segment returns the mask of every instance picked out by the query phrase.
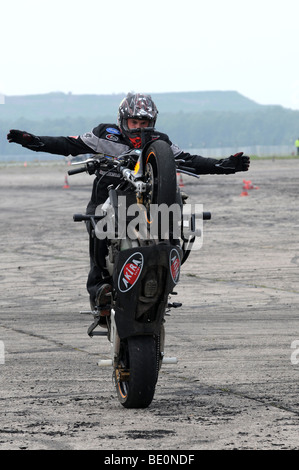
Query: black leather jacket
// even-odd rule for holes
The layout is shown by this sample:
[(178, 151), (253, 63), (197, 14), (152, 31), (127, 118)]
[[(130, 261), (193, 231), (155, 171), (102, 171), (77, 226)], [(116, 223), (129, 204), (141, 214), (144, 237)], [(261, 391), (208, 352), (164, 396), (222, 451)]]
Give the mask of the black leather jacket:
[[(37, 148), (30, 147), (34, 150), (67, 156), (70, 155), (75, 156), (81, 154), (95, 154), (102, 153), (117, 157), (122, 153), (134, 147), (133, 142), (125, 136), (115, 124), (100, 124), (91, 131), (79, 136), (57, 137), (39, 136), (42, 145)], [(175, 158), (184, 159), (185, 161), (184, 166), (192, 168), (199, 174), (224, 174), (227, 172), (220, 168), (214, 165), (220, 160), (212, 158), (207, 158), (197, 155), (191, 155), (183, 151), (176, 145), (172, 143), (166, 134), (156, 131), (151, 134), (152, 140), (160, 139), (166, 141), (171, 147)]]
[[(76, 156), (80, 154), (97, 154), (101, 153), (117, 157), (124, 152), (129, 150), (135, 147), (137, 143), (131, 140), (121, 132), (118, 126), (114, 124), (106, 124), (102, 123), (97, 126), (90, 132), (77, 136), (59, 137), (39, 136), (40, 142), (40, 146), (27, 146), (33, 150), (62, 155), (67, 156), (69, 155)], [(191, 168), (198, 174), (222, 174), (231, 173), (235, 171), (225, 169), (218, 166), (222, 160), (212, 158), (208, 158), (197, 155), (192, 155), (183, 151), (176, 145), (171, 142), (168, 136), (155, 130), (150, 136), (153, 141), (159, 139), (166, 141), (170, 145), (175, 158), (184, 159), (184, 168)], [(107, 189), (108, 185), (115, 183), (117, 175), (107, 173), (98, 186), (98, 178), (95, 178), (93, 188), (91, 200), (88, 206), (95, 206), (105, 200), (107, 196)]]

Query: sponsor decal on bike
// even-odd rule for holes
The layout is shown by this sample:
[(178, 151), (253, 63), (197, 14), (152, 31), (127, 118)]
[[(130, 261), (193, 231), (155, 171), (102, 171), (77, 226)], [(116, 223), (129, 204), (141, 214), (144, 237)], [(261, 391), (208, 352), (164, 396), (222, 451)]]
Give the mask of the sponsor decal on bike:
[(106, 128), (106, 131), (111, 134), (113, 134), (120, 135), (121, 133), (118, 129), (112, 128)]
[(176, 249), (172, 249), (170, 255), (170, 270), (173, 281), (175, 284), (177, 283), (179, 279), (180, 269), (180, 257), (178, 252)]
[(115, 141), (115, 142), (119, 140), (119, 139), (116, 135), (112, 134), (108, 134), (106, 135), (106, 139), (107, 139), (111, 141)]
[(121, 175), (120, 174), (116, 172), (110, 171), (107, 173), (107, 171), (101, 169), (97, 172), (101, 175), (112, 176), (110, 177), (120, 178)]
[(119, 275), (118, 282), (118, 287), (120, 291), (124, 293), (130, 290), (136, 283), (141, 273), (143, 266), (144, 260), (143, 256), (140, 252), (136, 252), (131, 255), (125, 262), (123, 266)]

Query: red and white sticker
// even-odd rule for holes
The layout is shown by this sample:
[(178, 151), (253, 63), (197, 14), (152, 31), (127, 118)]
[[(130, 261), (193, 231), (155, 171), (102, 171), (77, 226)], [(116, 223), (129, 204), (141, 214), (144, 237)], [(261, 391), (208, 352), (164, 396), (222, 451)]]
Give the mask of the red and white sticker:
[(141, 273), (143, 267), (144, 261), (143, 255), (139, 251), (131, 255), (125, 262), (123, 266), (119, 275), (118, 282), (118, 287), (120, 291), (124, 293), (130, 290), (134, 286), (138, 279)]
[(170, 253), (170, 270), (173, 281), (176, 284), (178, 282), (180, 273), (180, 265), (181, 265), (180, 261), (180, 257), (178, 252), (176, 249), (172, 249)]

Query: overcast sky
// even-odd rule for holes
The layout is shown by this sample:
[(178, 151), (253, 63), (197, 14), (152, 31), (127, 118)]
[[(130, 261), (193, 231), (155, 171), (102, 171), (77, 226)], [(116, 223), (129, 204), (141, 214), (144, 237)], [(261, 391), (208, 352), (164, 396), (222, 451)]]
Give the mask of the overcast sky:
[(0, 9), (1, 24), (0, 29), (1, 59), (0, 66), (0, 93), (7, 95), (19, 95), (45, 93), (56, 91), (78, 94), (97, 94), (126, 93), (130, 91), (152, 92), (226, 90), (234, 90), (261, 104), (279, 104), (287, 108), (299, 109), (299, 0), (134, 0), (1, 0)]

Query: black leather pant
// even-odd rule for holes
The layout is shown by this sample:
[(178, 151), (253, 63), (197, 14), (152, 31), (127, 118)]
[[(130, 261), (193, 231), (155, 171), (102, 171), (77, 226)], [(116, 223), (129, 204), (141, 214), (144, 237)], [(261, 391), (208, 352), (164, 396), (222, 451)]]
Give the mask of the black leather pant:
[[(90, 265), (90, 269), (87, 280), (86, 287), (88, 292), (90, 296), (90, 301), (94, 303), (97, 292), (100, 286), (104, 283), (111, 283), (111, 277), (108, 272), (106, 268), (106, 260), (105, 258), (108, 252), (106, 240), (101, 240), (96, 237), (93, 232), (93, 229), (90, 222), (86, 222), (86, 226), (89, 236), (89, 247)], [(96, 205), (90, 202), (87, 207), (86, 214), (95, 214)]]

